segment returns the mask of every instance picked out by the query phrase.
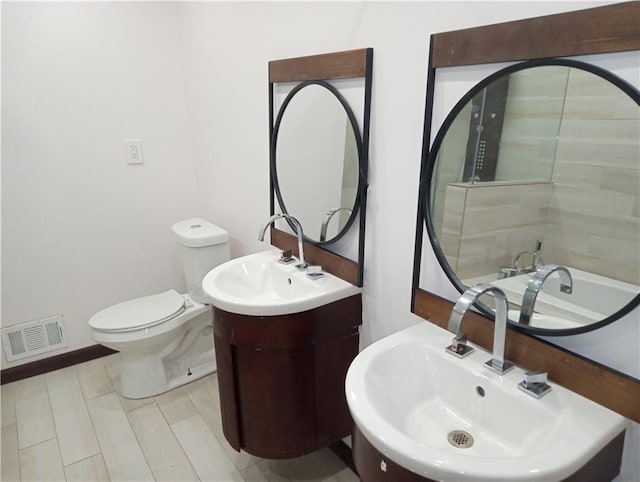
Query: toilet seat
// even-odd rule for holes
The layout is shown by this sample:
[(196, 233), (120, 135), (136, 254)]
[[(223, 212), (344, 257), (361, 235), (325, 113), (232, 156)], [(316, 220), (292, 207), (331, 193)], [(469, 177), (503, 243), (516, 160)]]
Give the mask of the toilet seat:
[(168, 321), (182, 314), (186, 308), (185, 297), (172, 289), (165, 292), (122, 302), (111, 306), (95, 314), (89, 321), (90, 328), (104, 332), (125, 332), (138, 330), (151, 327)]

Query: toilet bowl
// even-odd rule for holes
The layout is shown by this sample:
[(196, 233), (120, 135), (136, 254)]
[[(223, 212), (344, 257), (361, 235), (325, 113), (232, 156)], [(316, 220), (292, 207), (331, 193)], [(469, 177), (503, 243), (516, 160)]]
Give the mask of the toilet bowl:
[(90, 336), (96, 342), (120, 352), (121, 356), (120, 379), (118, 388), (122, 396), (135, 399), (154, 396), (209, 374), (216, 370), (213, 335), (212, 313), (201, 287), (202, 278), (213, 268), (229, 259), (228, 236), (224, 230), (199, 218), (194, 218), (176, 224), (171, 228), (182, 250), (182, 262), (189, 293), (181, 294), (173, 289), (160, 293), (121, 302), (103, 309), (89, 319)]

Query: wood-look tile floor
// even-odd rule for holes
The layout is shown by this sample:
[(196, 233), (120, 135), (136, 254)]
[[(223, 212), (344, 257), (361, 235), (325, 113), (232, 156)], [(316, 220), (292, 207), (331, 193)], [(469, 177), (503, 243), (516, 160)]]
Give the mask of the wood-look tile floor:
[(343, 482), (358, 481), (357, 477), (331, 450), (325, 449), (303, 457), (282, 461), (265, 460), (231, 449), (222, 433), (216, 373), (161, 395), (139, 400), (131, 400), (120, 397), (116, 389), (119, 382), (119, 353), (88, 362), (1, 386), (0, 391), (2, 412), (1, 481), (149, 481), (270, 481), (302, 481)]

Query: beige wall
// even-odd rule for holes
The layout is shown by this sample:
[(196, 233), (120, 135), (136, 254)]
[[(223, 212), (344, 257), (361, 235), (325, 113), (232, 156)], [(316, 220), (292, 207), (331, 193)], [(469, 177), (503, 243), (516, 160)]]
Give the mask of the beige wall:
[[(461, 280), (498, 272), (500, 266), (511, 266), (513, 260), (519, 252), (535, 250), (536, 240), (544, 240), (553, 183), (544, 183), (516, 184), (495, 184), (481, 183), (472, 185), (466, 184), (453, 184), (448, 186), (447, 192), (441, 245), (450, 264)], [(531, 257), (525, 257), (522, 262), (530, 262)]]
[(553, 177), (554, 187), (550, 213), (550, 228), (545, 239), (544, 254), (557, 262), (632, 283), (640, 285), (640, 146), (637, 141), (640, 130), (640, 107), (618, 88), (590, 74), (573, 69), (570, 76)]
[(563, 66), (545, 66), (544, 68), (526, 69), (511, 74), (505, 108), (504, 121), (500, 144), (496, 173), (496, 181), (508, 180), (547, 181), (551, 178), (568, 77), (567, 68)]

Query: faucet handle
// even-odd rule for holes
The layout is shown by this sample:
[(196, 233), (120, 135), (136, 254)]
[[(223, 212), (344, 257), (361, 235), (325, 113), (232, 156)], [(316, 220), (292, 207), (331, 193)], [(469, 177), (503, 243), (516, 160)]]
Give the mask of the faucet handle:
[(533, 371), (526, 371), (525, 374), (525, 378), (523, 381), (525, 388), (528, 388), (535, 385), (542, 384), (547, 384), (547, 376), (548, 376), (547, 372)]
[(517, 269), (513, 267), (509, 267), (503, 266), (499, 268), (498, 275), (498, 279), (503, 279), (515, 276), (518, 274)]
[(445, 349), (447, 352), (459, 358), (463, 358), (469, 355), (469, 354), (475, 349), (467, 344), (467, 335), (463, 333), (458, 333), (452, 340), (451, 345), (447, 346)]
[(311, 279), (315, 280), (324, 277), (325, 275), (320, 265), (308, 265), (307, 268), (307, 272), (306, 276)]
[(289, 264), (295, 261), (295, 258), (294, 258), (291, 250), (286, 250), (281, 253), (281, 257), (279, 258), (279, 262), (283, 264)]
[(533, 371), (526, 371), (524, 380), (518, 384), (518, 388), (522, 391), (533, 397), (538, 399), (550, 391), (552, 387), (547, 384), (547, 372)]

